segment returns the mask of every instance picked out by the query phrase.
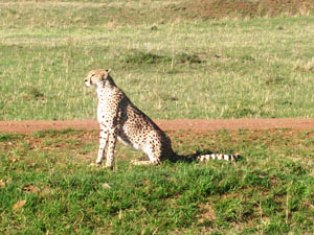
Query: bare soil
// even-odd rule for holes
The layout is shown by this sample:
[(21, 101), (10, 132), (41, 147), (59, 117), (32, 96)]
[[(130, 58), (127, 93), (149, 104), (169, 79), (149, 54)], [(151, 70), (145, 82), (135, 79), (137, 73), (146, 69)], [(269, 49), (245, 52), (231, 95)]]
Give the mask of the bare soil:
[[(281, 119), (232, 119), (224, 120), (220, 119), (216, 120), (182, 119), (174, 120), (156, 120), (156, 122), (160, 128), (166, 131), (180, 131), (205, 132), (222, 129), (233, 130), (243, 129), (254, 130), (279, 129), (291, 129), (303, 131), (306, 130), (314, 130), (314, 119), (300, 119), (285, 118)], [(55, 121), (0, 121), (0, 132), (5, 133), (19, 133), (26, 134), (38, 131), (51, 129), (56, 130), (70, 129), (83, 130), (94, 130), (98, 129), (98, 123), (94, 120), (77, 120)]]

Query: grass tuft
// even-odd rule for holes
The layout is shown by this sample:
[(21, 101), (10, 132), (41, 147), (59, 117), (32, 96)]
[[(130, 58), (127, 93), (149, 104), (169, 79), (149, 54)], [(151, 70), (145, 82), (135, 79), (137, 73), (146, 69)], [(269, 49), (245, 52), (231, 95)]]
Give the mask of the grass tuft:
[(39, 138), (48, 137), (52, 137), (61, 135), (65, 135), (72, 134), (80, 132), (79, 130), (76, 130), (69, 128), (62, 130), (57, 130), (53, 129), (43, 130), (37, 131), (32, 134), (32, 136)]
[(180, 54), (176, 56), (176, 60), (180, 62), (181, 63), (185, 63), (194, 64), (194, 63), (196, 64), (205, 63), (206, 61), (202, 59), (201, 58), (199, 55), (195, 54), (180, 53)]
[(166, 56), (158, 55), (153, 53), (147, 52), (138, 51), (134, 51), (128, 54), (123, 58), (123, 62), (134, 65), (154, 65), (154, 64), (170, 62), (171, 60), (171, 58)]
[(34, 87), (28, 87), (26, 92), (28, 97), (29, 97), (36, 100), (44, 99), (45, 95), (41, 92), (40, 91), (38, 88)]
[(0, 133), (0, 142), (5, 142), (17, 139), (22, 137), (23, 136), (17, 135), (4, 133)]

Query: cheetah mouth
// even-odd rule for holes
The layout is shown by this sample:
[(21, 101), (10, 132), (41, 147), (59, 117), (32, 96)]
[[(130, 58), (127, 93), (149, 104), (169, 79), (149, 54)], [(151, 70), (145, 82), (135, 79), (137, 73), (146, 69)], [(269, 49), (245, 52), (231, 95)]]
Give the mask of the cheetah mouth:
[(92, 84), (92, 82), (87, 80), (86, 79), (84, 83), (86, 87), (90, 87)]

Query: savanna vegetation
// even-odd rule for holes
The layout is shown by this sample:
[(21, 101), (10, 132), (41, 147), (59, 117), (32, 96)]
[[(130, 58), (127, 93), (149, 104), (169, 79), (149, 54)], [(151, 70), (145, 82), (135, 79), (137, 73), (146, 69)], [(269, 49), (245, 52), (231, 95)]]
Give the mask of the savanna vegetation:
[(82, 80), (88, 71), (95, 68), (111, 68), (116, 82), (132, 99), (137, 105), (153, 118), (173, 119), (178, 118), (228, 118), (251, 117), (313, 117), (313, 71), (314, 67), (313, 52), (313, 1), (281, 1), (238, 1), (144, 1), (21, 1), (1, 1), (0, 6), (0, 120), (47, 119), (83, 119), (95, 117), (95, 98), (84, 89)]
[(87, 132), (66, 130), (61, 132), (52, 131), (35, 133), (31, 135), (0, 135), (0, 214), (0, 233), (5, 234), (289, 234), (312, 234), (314, 230), (314, 181), (313, 172), (314, 132), (295, 132), (288, 130), (266, 131), (217, 131), (198, 135), (185, 132), (169, 132), (176, 151), (183, 155), (208, 150), (231, 153), (238, 152), (245, 156), (241, 161), (233, 163), (214, 161), (204, 164), (190, 163), (167, 163), (157, 167), (133, 166), (129, 164), (130, 159), (139, 158), (141, 154), (119, 144), (116, 154), (117, 158), (117, 167), (115, 172), (89, 166), (96, 156), (97, 150), (97, 132)]
[[(93, 92), (83, 88), (85, 73), (94, 68), (111, 68), (117, 84), (129, 95), (136, 105), (153, 118), (173, 119), (182, 118), (314, 117), (313, 95), (314, 49), (313, 4), (311, 0), (293, 1), (244, 0), (150, 1), (27, 1), (1, 0), (0, 8), (0, 120), (55, 119), (84, 119), (95, 118), (96, 101)], [(175, 150), (182, 155), (208, 151), (241, 154), (242, 160), (232, 163), (213, 161), (204, 164), (192, 163), (166, 163), (159, 167), (130, 166), (129, 161), (142, 155), (118, 144), (116, 172), (110, 172), (102, 168), (88, 167), (96, 157), (98, 133), (94, 131), (44, 131), (26, 135), (0, 133), (0, 234), (314, 234), (314, 131), (285, 130), (255, 131), (242, 130), (234, 131), (223, 130), (199, 134), (179, 131), (169, 132)]]

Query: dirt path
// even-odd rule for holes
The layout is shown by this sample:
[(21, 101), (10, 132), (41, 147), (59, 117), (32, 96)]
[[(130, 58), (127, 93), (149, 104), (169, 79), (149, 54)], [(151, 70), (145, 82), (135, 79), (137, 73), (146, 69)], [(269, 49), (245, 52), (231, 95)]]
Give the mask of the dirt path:
[[(167, 131), (172, 130), (190, 130), (194, 132), (203, 132), (222, 129), (226, 129), (233, 130), (242, 129), (257, 130), (270, 129), (289, 128), (297, 130), (314, 130), (314, 119), (292, 119), (289, 118), (285, 119), (239, 119), (217, 120), (177, 119), (179, 120), (156, 120), (156, 122), (162, 129)], [(53, 129), (60, 130), (70, 128), (74, 129), (91, 130), (98, 129), (97, 122), (93, 120), (69, 120), (65, 121), (0, 121), (0, 132), (13, 133), (21, 133), (25, 134), (41, 130)]]

